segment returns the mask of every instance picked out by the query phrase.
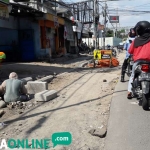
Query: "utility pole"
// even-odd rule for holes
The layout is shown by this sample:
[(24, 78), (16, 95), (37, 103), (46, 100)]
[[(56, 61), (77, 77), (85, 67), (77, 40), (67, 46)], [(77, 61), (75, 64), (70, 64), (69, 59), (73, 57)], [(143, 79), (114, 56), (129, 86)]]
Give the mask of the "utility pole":
[(99, 45), (97, 44), (99, 43), (98, 40), (99, 37), (97, 37), (98, 35), (98, 30), (99, 16), (99, 12), (98, 14), (99, 9), (97, 8), (99, 8), (98, 1), (96, 0), (94, 0), (94, 13), (93, 17), (94, 21), (93, 20), (94, 28), (94, 36), (95, 38), (94, 45), (97, 50)]
[(96, 49), (98, 49), (97, 42), (97, 22), (98, 24), (97, 16), (98, 12), (97, 14), (97, 0), (95, 0), (95, 29), (96, 33), (95, 31), (96, 41)]
[(103, 32), (104, 30), (103, 35), (103, 47), (105, 50), (105, 43), (106, 29), (106, 15), (107, 17), (106, 11), (107, 5), (105, 0), (104, 14), (104, 28)]
[(55, 14), (57, 17), (56, 5), (56, 0), (55, 1)]
[(94, 46), (97, 50), (97, 42), (96, 44), (97, 40), (96, 27), (96, 4), (97, 0), (95, 0), (93, 1), (94, 5), (94, 11), (92, 12), (94, 12), (93, 16), (93, 20), (94, 32), (94, 38), (95, 38), (94, 42)]
[[(118, 36), (117, 33), (117, 22), (116, 25), (116, 38)], [(117, 15), (115, 16), (118, 16), (118, 7), (117, 10)]]

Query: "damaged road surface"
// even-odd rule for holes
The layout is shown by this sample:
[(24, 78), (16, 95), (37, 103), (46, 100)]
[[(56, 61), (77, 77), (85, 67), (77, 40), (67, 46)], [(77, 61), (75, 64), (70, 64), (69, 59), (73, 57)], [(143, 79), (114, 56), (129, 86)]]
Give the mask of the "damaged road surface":
[[(114, 70), (106, 72), (99, 72), (99, 69), (78, 69), (78, 70), (68, 73), (60, 75), (54, 79), (49, 85), (49, 89), (53, 89), (58, 91), (58, 97), (50, 101), (46, 102), (42, 102), (27, 110), (20, 114), (13, 115), (8, 118), (4, 117), (0, 118), (0, 122), (8, 124), (0, 128), (0, 132), (2, 133), (0, 137), (1, 139), (5, 139), (7, 140), (11, 138), (18, 139), (27, 139), (30, 141), (33, 139), (37, 139), (51, 138), (52, 134), (56, 132), (70, 132), (72, 136), (72, 143), (68, 146), (58, 145), (54, 148), (50, 148), (53, 150), (102, 150), (104, 147), (104, 142), (107, 130), (107, 122), (109, 115), (109, 110), (111, 99), (113, 92), (115, 86), (119, 76), (120, 70)], [(51, 141), (50, 146), (54, 145)]]

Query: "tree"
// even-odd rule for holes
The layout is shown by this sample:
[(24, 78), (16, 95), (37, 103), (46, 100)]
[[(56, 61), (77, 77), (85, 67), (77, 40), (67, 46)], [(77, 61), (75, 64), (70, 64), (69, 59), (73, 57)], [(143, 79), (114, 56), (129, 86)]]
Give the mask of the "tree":
[(117, 31), (117, 37), (120, 38), (127, 38), (128, 35), (126, 34), (125, 29), (120, 29), (122, 30)]
[(106, 31), (106, 37), (113, 37), (114, 35), (114, 31), (109, 29), (110, 30)]

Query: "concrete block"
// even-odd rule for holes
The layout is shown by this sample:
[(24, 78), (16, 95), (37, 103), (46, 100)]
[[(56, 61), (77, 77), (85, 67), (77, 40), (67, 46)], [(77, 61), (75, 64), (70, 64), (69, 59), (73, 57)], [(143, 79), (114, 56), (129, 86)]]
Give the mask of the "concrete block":
[(32, 77), (27, 77), (20, 80), (23, 81), (24, 85), (27, 84), (28, 81), (33, 81)]
[(0, 117), (2, 117), (4, 115), (5, 111), (3, 110), (4, 109), (0, 110)]
[(47, 76), (37, 80), (38, 81), (47, 82), (48, 83), (52, 81), (53, 80), (53, 76), (52, 75), (48, 75), (50, 76)]
[(47, 82), (43, 82), (39, 81), (38, 83), (38, 81), (34, 82), (35, 81), (30, 81), (28, 82), (27, 83), (27, 88), (28, 94), (35, 94), (39, 92), (41, 92), (45, 90), (48, 90), (48, 83)]
[(53, 99), (57, 97), (57, 91), (53, 90), (48, 91), (50, 90), (45, 90), (41, 92), (35, 94), (35, 100), (38, 101), (48, 101)]
[(6, 107), (6, 103), (2, 100), (0, 100), (0, 109)]

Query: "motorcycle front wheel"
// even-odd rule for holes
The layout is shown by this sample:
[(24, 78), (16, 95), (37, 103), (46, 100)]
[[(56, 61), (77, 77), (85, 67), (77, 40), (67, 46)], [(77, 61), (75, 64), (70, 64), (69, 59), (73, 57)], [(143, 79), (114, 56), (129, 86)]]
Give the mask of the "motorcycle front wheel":
[(130, 63), (128, 63), (127, 70), (127, 76), (130, 77), (131, 75), (131, 68)]
[(142, 108), (145, 110), (149, 110), (149, 94), (142, 94)]

